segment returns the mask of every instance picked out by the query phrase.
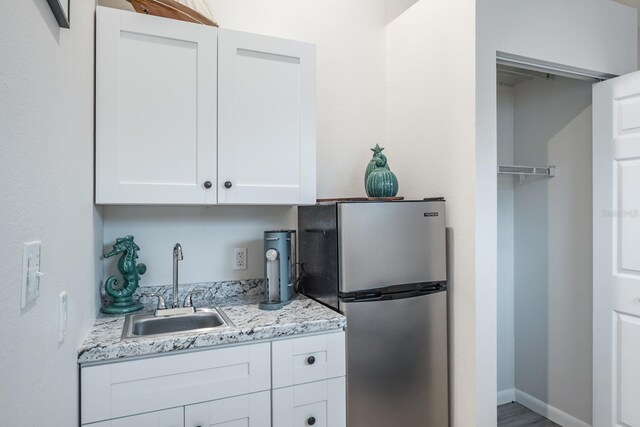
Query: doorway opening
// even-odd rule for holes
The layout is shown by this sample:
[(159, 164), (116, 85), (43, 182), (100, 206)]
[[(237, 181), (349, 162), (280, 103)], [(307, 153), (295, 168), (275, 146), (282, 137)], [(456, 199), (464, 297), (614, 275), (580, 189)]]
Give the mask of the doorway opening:
[(555, 73), (500, 63), (497, 67), (497, 161), (499, 174), (497, 182), (498, 244), (497, 316), (498, 360), (498, 426), (539, 425), (591, 426), (592, 408), (592, 85), (597, 80), (584, 77), (572, 78)]

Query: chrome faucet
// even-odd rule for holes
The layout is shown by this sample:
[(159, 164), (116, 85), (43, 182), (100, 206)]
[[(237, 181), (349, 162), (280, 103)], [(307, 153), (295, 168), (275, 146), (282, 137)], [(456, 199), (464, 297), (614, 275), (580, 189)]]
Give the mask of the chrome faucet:
[(181, 245), (178, 243), (176, 243), (173, 250), (173, 303), (172, 308), (179, 308), (178, 291), (178, 262), (183, 260), (183, 253)]

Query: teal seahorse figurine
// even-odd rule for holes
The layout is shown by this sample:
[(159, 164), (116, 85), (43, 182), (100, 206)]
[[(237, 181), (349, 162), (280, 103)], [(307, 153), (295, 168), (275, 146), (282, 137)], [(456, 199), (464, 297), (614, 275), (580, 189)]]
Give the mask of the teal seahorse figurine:
[(101, 312), (109, 314), (120, 314), (127, 313), (139, 310), (143, 308), (142, 304), (134, 300), (133, 295), (138, 287), (140, 276), (146, 272), (146, 267), (143, 263), (137, 264), (136, 260), (138, 257), (137, 252), (141, 249), (135, 244), (133, 236), (129, 235), (123, 238), (117, 238), (112, 250), (103, 256), (106, 258), (123, 253), (118, 262), (118, 269), (121, 274), (124, 282), (121, 285), (117, 276), (111, 276), (106, 280), (105, 287), (105, 292), (112, 300), (111, 305), (103, 305)]

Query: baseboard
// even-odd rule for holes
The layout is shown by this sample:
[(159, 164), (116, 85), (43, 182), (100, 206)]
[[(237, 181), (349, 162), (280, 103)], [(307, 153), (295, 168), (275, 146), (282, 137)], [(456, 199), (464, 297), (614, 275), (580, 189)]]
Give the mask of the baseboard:
[(498, 406), (509, 403), (513, 402), (516, 400), (515, 393), (515, 388), (509, 388), (511, 389), (507, 389), (499, 391), (497, 395), (497, 404)]
[(533, 411), (564, 427), (591, 427), (590, 425), (556, 408), (526, 393), (516, 389), (515, 392), (515, 401)]

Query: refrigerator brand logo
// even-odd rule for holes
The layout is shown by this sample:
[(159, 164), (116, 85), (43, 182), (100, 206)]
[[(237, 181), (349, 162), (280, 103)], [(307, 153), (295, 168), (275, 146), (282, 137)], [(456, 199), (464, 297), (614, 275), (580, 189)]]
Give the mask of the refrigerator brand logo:
[(423, 214), (425, 215), (423, 216), (428, 217), (436, 217), (440, 214), (437, 212), (427, 212)]

